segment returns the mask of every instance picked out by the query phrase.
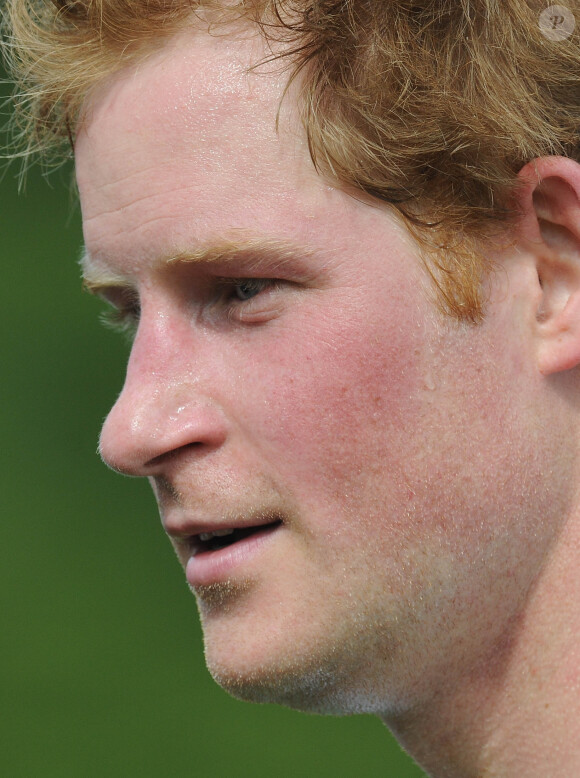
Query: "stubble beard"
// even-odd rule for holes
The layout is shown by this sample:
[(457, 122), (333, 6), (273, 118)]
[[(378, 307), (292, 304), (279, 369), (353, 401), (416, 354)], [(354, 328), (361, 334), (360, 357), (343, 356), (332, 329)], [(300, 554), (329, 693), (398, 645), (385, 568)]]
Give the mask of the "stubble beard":
[(197, 589), (196, 596), (203, 629), (206, 664), (214, 680), (233, 697), (247, 702), (279, 704), (299, 711), (331, 715), (348, 715), (362, 713), (382, 715), (385, 709), (398, 710), (401, 703), (394, 689), (385, 689), (381, 674), (402, 650), (381, 624), (374, 623), (375, 629), (371, 629), (368, 614), (361, 614), (334, 634), (321, 628), (318, 634), (299, 638), (287, 633), (283, 649), (278, 645), (274, 652), (265, 651), (263, 658), (246, 666), (240, 665), (235, 655), (237, 650), (234, 629), (228, 646), (217, 646), (210, 622), (214, 619), (226, 619), (235, 612), (252, 588), (250, 581), (220, 583)]

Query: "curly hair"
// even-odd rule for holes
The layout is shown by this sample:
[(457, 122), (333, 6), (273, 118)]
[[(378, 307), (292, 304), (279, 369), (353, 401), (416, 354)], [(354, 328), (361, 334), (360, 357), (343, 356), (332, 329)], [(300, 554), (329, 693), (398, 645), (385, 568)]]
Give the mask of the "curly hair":
[(478, 321), (482, 315), (482, 282), (488, 263), (480, 243), (517, 213), (512, 206), (520, 168), (540, 156), (563, 155), (580, 161), (580, 46), (577, 31), (556, 42), (540, 30), (539, 17), (546, 4), (540, 0), (267, 0), (5, 0), (5, 54), (17, 86), (15, 105), (16, 135), (24, 144), (22, 153), (62, 153), (63, 144), (74, 137), (85, 98), (93, 86), (117, 70), (148, 55), (200, 13), (215, 26), (243, 17), (259, 25), (265, 38), (282, 42), (291, 80), (300, 73), (302, 110), (312, 158), (319, 171), (347, 189), (356, 189), (391, 205), (404, 219), (425, 250), (427, 266), (438, 286), (440, 304), (460, 320)]

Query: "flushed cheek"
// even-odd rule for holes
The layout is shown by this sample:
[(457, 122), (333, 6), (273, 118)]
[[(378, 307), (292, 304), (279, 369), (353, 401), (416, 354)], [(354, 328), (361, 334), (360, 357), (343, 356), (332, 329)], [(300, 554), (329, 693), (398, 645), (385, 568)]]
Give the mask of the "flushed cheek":
[(335, 329), (331, 337), (319, 328), (315, 342), (305, 342), (301, 350), (295, 341), (289, 344), (288, 362), (281, 357), (282, 343), (278, 350), (278, 365), (269, 372), (279, 374), (265, 400), (266, 412), (261, 421), (261, 435), (255, 439), (263, 447), (268, 461), (276, 464), (276, 472), (285, 473), (285, 484), (289, 479), (303, 492), (309, 488), (331, 494), (357, 490), (382, 473), (387, 473), (392, 483), (405, 454), (402, 446), (420, 413), (424, 347), (420, 341), (418, 323), (385, 331), (386, 327), (368, 326), (368, 320), (358, 326), (355, 319), (353, 327)]

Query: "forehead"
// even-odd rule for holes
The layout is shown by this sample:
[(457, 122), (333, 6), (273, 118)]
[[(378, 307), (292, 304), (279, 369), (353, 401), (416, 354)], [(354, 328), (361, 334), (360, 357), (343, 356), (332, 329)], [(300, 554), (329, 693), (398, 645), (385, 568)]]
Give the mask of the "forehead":
[(192, 252), (195, 248), (234, 240), (275, 242), (340, 252), (347, 258), (363, 237), (387, 231), (390, 243), (397, 236), (408, 244), (410, 236), (384, 209), (372, 208), (329, 184), (313, 168), (294, 90), (287, 91), (288, 73), (279, 61), (252, 68), (271, 54), (258, 33), (249, 30), (239, 35), (209, 35), (190, 28), (139, 65), (126, 69), (96, 90), (87, 103), (75, 150), (86, 246), (96, 265), (121, 267), (125, 276), (148, 261)]
[[(270, 135), (272, 117), (271, 110), (278, 102), (287, 79), (278, 67), (264, 65), (258, 72), (251, 69), (268, 55), (261, 37), (257, 32), (245, 31), (238, 36), (226, 35), (215, 37), (191, 27), (167, 42), (164, 47), (137, 65), (128, 67), (107, 80), (92, 93), (85, 108), (85, 129), (140, 133), (146, 124), (148, 130), (170, 136), (173, 142), (178, 138), (187, 145), (192, 136), (209, 146), (223, 143), (228, 134), (222, 130), (224, 121), (232, 121), (261, 136)], [(262, 121), (268, 113), (268, 122)]]
[(120, 73), (94, 93), (86, 106), (84, 121), (76, 143), (77, 174), (87, 238), (91, 238), (91, 226), (100, 216), (116, 210), (123, 219), (123, 232), (130, 230), (132, 211), (144, 195), (160, 220), (182, 195), (192, 207), (181, 214), (192, 226), (207, 202), (222, 203), (227, 186), (231, 214), (238, 213), (240, 222), (247, 221), (247, 211), (255, 210), (264, 196), (280, 196), (280, 190), (295, 187), (301, 175), (316, 177), (304, 152), (302, 133), (293, 130), (295, 115), (293, 99), (281, 100), (288, 79), (279, 64), (254, 72), (248, 70), (267, 55), (260, 35), (249, 32), (235, 39), (230, 36), (212, 37), (191, 29), (172, 40), (165, 48), (138, 66)]

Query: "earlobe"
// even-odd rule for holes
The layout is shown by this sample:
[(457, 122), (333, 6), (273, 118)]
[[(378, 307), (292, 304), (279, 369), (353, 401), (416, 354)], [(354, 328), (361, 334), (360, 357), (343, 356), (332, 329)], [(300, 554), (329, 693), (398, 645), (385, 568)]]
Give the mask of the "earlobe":
[(522, 217), (519, 227), (520, 235), (534, 258), (540, 289), (539, 301), (536, 313), (536, 329), (538, 368), (545, 375), (568, 370), (580, 365), (580, 165), (572, 160), (560, 157), (536, 159), (524, 167), (519, 175), (521, 185), (519, 198)]

